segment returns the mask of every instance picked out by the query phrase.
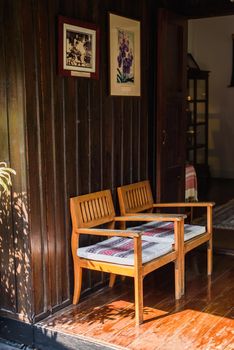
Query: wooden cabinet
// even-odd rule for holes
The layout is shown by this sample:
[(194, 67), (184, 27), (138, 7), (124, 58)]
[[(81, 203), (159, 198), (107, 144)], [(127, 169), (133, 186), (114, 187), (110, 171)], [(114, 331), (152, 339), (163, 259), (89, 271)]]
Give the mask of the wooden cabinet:
[(208, 82), (209, 72), (196, 69), (188, 69), (187, 93), (188, 91), (187, 100), (187, 118), (186, 141), (186, 158), (189, 163), (194, 165), (197, 173), (198, 179), (207, 179), (209, 175), (208, 158)]

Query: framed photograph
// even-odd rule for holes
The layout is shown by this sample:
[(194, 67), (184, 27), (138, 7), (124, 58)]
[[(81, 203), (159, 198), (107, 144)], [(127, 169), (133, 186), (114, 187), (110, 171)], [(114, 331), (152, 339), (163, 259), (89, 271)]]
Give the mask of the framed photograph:
[(135, 20), (123, 17), (110, 13), (109, 16), (109, 39), (110, 61), (110, 95), (129, 96), (140, 96), (141, 92), (141, 83), (140, 60), (140, 21)]
[(85, 23), (78, 20), (59, 16), (58, 21), (58, 52), (58, 66), (59, 74), (65, 76), (70, 76), (91, 78), (98, 79), (99, 73), (99, 34), (99, 30), (95, 24)]

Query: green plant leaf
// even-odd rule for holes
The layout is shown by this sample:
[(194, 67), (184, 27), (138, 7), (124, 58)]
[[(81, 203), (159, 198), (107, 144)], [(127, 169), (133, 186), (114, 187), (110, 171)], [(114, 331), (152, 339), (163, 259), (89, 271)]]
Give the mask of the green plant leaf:
[[(0, 192), (7, 192), (9, 191), (9, 186), (13, 185), (12, 184), (11, 178), (11, 174), (12, 174), (16, 175), (16, 171), (13, 169), (9, 167), (6, 166), (8, 165), (4, 162), (0, 162)], [(2, 191), (1, 190), (2, 188)]]

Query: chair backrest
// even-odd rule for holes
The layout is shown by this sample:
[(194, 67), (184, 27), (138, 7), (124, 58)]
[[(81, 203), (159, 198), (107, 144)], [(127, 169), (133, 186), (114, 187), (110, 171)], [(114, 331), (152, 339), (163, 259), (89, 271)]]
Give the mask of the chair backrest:
[(112, 221), (115, 216), (115, 212), (111, 194), (110, 190), (106, 190), (88, 194), (75, 197), (70, 199), (70, 206), (71, 214), (73, 229), (80, 228), (88, 228), (93, 227), (107, 223)]
[(126, 215), (129, 213), (135, 213), (150, 210), (153, 208), (153, 198), (149, 181), (147, 180), (139, 182), (128, 185), (122, 186), (117, 189), (118, 193), (119, 202), (121, 215)]

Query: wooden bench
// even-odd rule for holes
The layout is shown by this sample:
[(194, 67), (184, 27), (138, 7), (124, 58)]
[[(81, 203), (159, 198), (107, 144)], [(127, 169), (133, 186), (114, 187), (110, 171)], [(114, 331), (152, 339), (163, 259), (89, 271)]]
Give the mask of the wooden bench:
[[(70, 206), (72, 222), (72, 242), (71, 242), (74, 267), (74, 292), (73, 303), (77, 304), (79, 300), (80, 296), (82, 280), (82, 269), (89, 269), (110, 273), (110, 286), (113, 286), (116, 275), (128, 276), (134, 278), (135, 295), (135, 317), (137, 326), (143, 322), (143, 279), (145, 275), (162, 266), (171, 262), (175, 262), (175, 296), (178, 300), (181, 296), (181, 246), (183, 246), (183, 231), (184, 215), (162, 215), (152, 218), (152, 215), (142, 217), (142, 213), (134, 217), (128, 216), (116, 217), (110, 190), (108, 190), (98, 192), (74, 197), (70, 199)], [(175, 234), (175, 245), (167, 244), (149, 243), (141, 239), (141, 232), (127, 230), (115, 229), (115, 222), (136, 221), (142, 220), (147, 221), (156, 220), (173, 221)], [(79, 238), (80, 234), (105, 236), (108, 239), (87, 247), (79, 247)]]
[[(212, 272), (212, 208), (215, 204), (212, 202), (166, 203), (154, 203), (151, 188), (148, 180), (135, 183), (117, 188), (121, 215), (136, 215), (136, 213), (147, 211), (152, 213), (155, 208), (165, 209), (171, 207), (177, 208), (196, 207), (204, 207), (207, 211), (207, 226), (205, 227), (190, 225), (185, 225), (184, 230), (184, 248), (183, 250), (184, 254), (204, 243), (207, 242), (207, 272), (210, 276)], [(151, 241), (159, 241), (158, 232), (153, 236), (153, 228), (151, 231)], [(181, 280), (182, 295), (184, 293), (184, 279)], [(147, 224), (146, 227), (137, 228), (143, 230), (147, 230)], [(146, 231), (143, 235), (143, 239), (147, 239), (146, 235)], [(162, 236), (161, 241), (165, 240), (166, 238)], [(122, 228), (126, 227), (122, 223)], [(162, 224), (162, 226), (165, 231), (165, 227)], [(167, 241), (169, 235), (167, 232)], [(180, 276), (184, 276), (183, 272)], [(184, 266), (182, 268), (184, 271)]]

